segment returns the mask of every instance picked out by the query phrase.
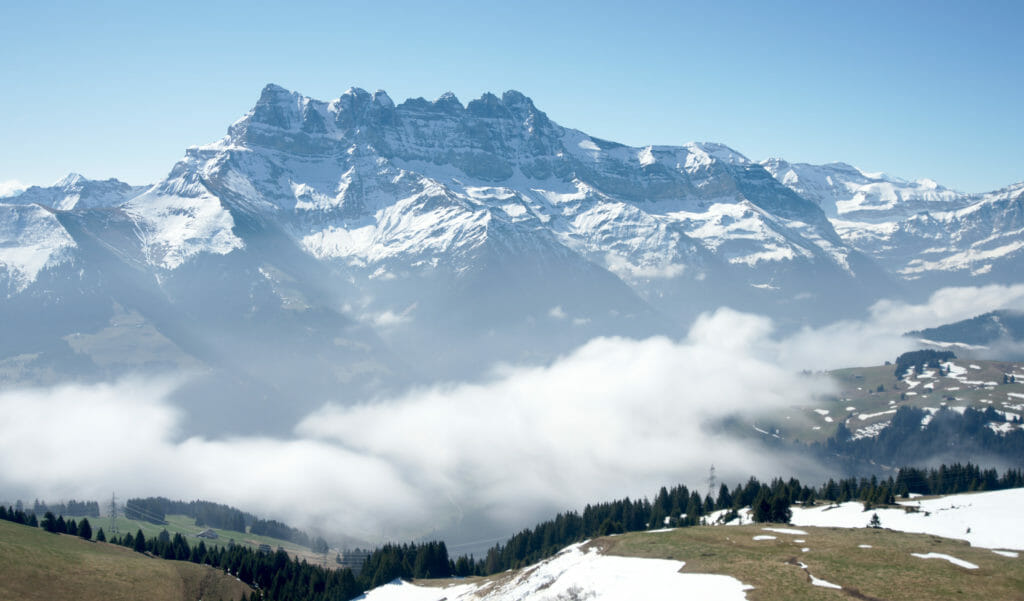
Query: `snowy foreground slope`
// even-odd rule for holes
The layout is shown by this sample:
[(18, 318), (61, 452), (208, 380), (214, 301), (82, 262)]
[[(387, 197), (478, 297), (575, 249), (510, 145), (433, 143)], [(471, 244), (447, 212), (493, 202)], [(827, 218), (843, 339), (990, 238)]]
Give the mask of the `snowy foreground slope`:
[(725, 601), (746, 599), (745, 591), (751, 589), (733, 577), (720, 575), (679, 573), (685, 562), (667, 560), (606, 556), (593, 549), (584, 550), (582, 543), (567, 548), (558, 555), (531, 568), (513, 573), (509, 577), (484, 584), (464, 584), (443, 588), (423, 587), (399, 581), (374, 589), (361, 598), (370, 601), (450, 601), (479, 599), (490, 601), (585, 599), (603, 600), (634, 599), (711, 599)]

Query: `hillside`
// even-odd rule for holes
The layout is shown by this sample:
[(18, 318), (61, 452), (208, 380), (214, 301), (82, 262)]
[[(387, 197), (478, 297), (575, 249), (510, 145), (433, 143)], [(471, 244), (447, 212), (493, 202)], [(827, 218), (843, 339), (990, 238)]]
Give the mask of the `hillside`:
[[(901, 533), (882, 529), (792, 528), (779, 527), (772, 531), (761, 525), (730, 527), (708, 526), (606, 537), (569, 548), (556, 557), (526, 569), (468, 581), (422, 581), (390, 584), (367, 593), (366, 601), (426, 601), (482, 599), (492, 601), (519, 599), (601, 599), (664, 598), (669, 593), (684, 598), (765, 601), (800, 599), (825, 600), (846, 598), (900, 600), (944, 600), (970, 594), (973, 598), (1014, 599), (1024, 585), (1024, 566), (1019, 559), (968, 546), (961, 542), (928, 535)], [(919, 557), (913, 554), (947, 556), (976, 568), (961, 567), (939, 556)]]
[[(334, 565), (334, 554), (327, 556), (314, 553), (307, 547), (286, 540), (244, 532), (219, 528), (212, 528), (218, 535), (218, 539), (199, 539), (195, 536), (207, 528), (195, 526), (195, 519), (184, 515), (167, 515), (165, 518), (166, 524), (156, 524), (142, 520), (128, 519), (122, 516), (117, 517), (117, 527), (120, 533), (134, 533), (140, 529), (147, 538), (157, 537), (163, 529), (172, 536), (177, 533), (182, 534), (190, 544), (194, 545), (203, 540), (207, 546), (219, 546), (233, 543), (256, 549), (262, 544), (268, 545), (273, 549), (282, 548), (293, 558), (330, 567)], [(102, 528), (109, 530), (109, 518), (93, 519), (94, 529)]]
[(932, 328), (910, 332), (906, 335), (929, 341), (957, 345), (976, 345), (987, 346), (1000, 343), (1024, 342), (1024, 313), (1018, 311), (1002, 310), (989, 312), (972, 318)]
[(79, 601), (105, 601), (145, 599), (163, 601), (193, 601), (197, 599), (234, 600), (250, 593), (251, 589), (234, 578), (210, 567), (186, 562), (154, 559), (115, 545), (85, 541), (77, 537), (51, 534), (37, 528), (32, 528), (0, 520), (0, 599), (24, 601), (49, 601), (57, 599), (75, 599)]
[[(845, 504), (837, 511), (827, 506), (795, 511), (794, 522), (812, 520), (819, 525), (794, 527), (782, 525), (705, 526), (633, 533), (601, 538), (566, 548), (557, 556), (530, 567), (486, 578), (389, 584), (367, 593), (366, 601), (438, 601), (442, 599), (602, 599), (661, 598), (669, 594), (685, 597), (763, 601), (798, 599), (885, 599), (891, 601), (963, 598), (1017, 599), (1024, 588), (1024, 567), (1015, 548), (1020, 550), (1020, 540), (1014, 528), (996, 527), (1019, 506), (1021, 489), (903, 502), (908, 508), (922, 502), (922, 511), (905, 513), (918, 533), (864, 527), (871, 517), (858, 502)], [(939, 530), (955, 536), (965, 519), (982, 531), (983, 537), (970, 543), (937, 536)], [(882, 522), (904, 527), (897, 517), (905, 510), (886, 508)]]
[[(1001, 419), (1015, 419), (1024, 412), (1024, 365), (1015, 362), (955, 359), (944, 363), (942, 373), (935, 369), (925, 369), (898, 379), (892, 365), (839, 369), (827, 373), (836, 383), (835, 394), (820, 397), (812, 407), (796, 407), (770, 415), (754, 415), (751, 424), (743, 425), (749, 435), (785, 440), (822, 441), (835, 434), (841, 422), (855, 438), (873, 437), (890, 424), (899, 407), (917, 407), (933, 414), (944, 407), (961, 413), (967, 408), (982, 411), (992, 408)], [(990, 427), (997, 431), (1008, 431), (1022, 426), (1007, 422), (992, 422)], [(1004, 375), (1013, 377), (1014, 382), (1004, 381)]]

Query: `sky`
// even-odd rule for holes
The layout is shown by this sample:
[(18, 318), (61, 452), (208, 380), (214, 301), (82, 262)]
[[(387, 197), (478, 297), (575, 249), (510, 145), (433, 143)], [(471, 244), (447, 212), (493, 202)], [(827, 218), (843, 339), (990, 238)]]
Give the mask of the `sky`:
[(793, 162), (842, 162), (908, 179), (927, 177), (964, 192), (983, 192), (1024, 180), (1024, 124), (1019, 108), (1024, 92), (1024, 53), (1019, 44), (1019, 24), (1024, 21), (1024, 3), (1009, 1), (794, 2), (568, 1), (468, 2), (248, 2), (187, 0), (173, 3), (95, 2), (7, 2), (0, 5), (0, 75), (5, 85), (0, 104), (0, 191), (19, 185), (49, 184), (70, 172), (143, 184), (161, 179), (189, 146), (213, 142), (253, 106), (264, 84), (272, 82), (322, 100), (334, 99), (350, 86), (385, 90), (398, 102), (413, 96), (433, 99), (450, 90), (465, 103), (488, 91), (521, 90), (557, 123), (634, 146), (709, 141), (723, 142), (755, 160), (778, 156)]

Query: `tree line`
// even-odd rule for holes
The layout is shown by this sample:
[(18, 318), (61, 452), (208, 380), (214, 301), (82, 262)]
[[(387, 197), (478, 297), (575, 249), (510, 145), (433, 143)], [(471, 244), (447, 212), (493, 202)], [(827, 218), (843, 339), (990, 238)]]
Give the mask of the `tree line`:
[[(315, 543), (320, 543), (321, 539), (314, 540), (306, 532), (279, 521), (262, 519), (250, 513), (244, 512), (231, 506), (203, 501), (175, 501), (162, 497), (130, 498), (125, 507), (126, 517), (160, 525), (166, 523), (166, 515), (184, 515), (194, 519), (196, 526), (222, 529), (275, 538), (295, 543), (307, 547), (313, 547)], [(317, 552), (326, 552), (321, 545), (317, 544)]]
[(37, 499), (33, 502), (33, 512), (38, 516), (44, 515), (47, 511), (60, 515), (97, 518), (100, 517), (100, 509), (97, 501), (78, 501), (73, 499), (63, 503), (56, 504), (41, 502)]
[(130, 498), (126, 503), (126, 513), (130, 518), (134, 513), (141, 517), (133, 519), (146, 519), (143, 514), (150, 516), (149, 522), (163, 523), (167, 515), (184, 515), (194, 519), (196, 526), (216, 528), (241, 532), (245, 532), (248, 525), (257, 520), (256, 516), (227, 505), (198, 500), (187, 502), (160, 497)]

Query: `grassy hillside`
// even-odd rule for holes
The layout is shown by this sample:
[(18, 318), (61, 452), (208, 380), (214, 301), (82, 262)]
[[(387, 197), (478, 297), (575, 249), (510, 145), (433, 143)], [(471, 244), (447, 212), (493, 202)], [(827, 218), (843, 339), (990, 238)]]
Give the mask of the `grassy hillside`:
[[(204, 540), (207, 546), (227, 545), (230, 541), (256, 549), (261, 544), (268, 544), (272, 549), (283, 548), (293, 557), (329, 567), (334, 566), (334, 555), (329, 553), (327, 557), (313, 553), (310, 549), (295, 543), (275, 538), (236, 531), (214, 528), (218, 535), (218, 539), (199, 539), (194, 536), (207, 528), (196, 526), (193, 518), (182, 515), (165, 515), (167, 524), (160, 525), (141, 520), (133, 520), (120, 516), (115, 520), (119, 534), (128, 533), (135, 534), (140, 528), (147, 539), (155, 537), (165, 528), (172, 537), (176, 533), (181, 533), (192, 546), (198, 544), (199, 540)], [(110, 517), (89, 518), (95, 533), (100, 527), (104, 529), (106, 536), (110, 537)]]
[[(900, 600), (998, 599), (1024, 600), (1024, 560), (1000, 556), (987, 549), (972, 548), (967, 543), (928, 535), (903, 533), (879, 529), (798, 528), (807, 534), (785, 534), (763, 530), (763, 525), (733, 527), (695, 527), (662, 532), (635, 533), (598, 539), (592, 542), (609, 554), (686, 561), (683, 572), (731, 575), (755, 588), (746, 594), (751, 601), (765, 601), (802, 599), (823, 601), (846, 598)], [(944, 553), (977, 565), (979, 569), (965, 569), (942, 559), (921, 559), (911, 553)], [(840, 590), (813, 585), (808, 574), (844, 588)], [(767, 540), (754, 540), (754, 536), (774, 536)]]
[[(733, 433), (749, 436), (775, 436), (781, 439), (808, 442), (822, 441), (833, 435), (840, 421), (856, 436), (871, 436), (873, 429), (885, 426), (899, 407), (906, 406), (937, 409), (944, 406), (952, 408), (969, 407), (977, 410), (994, 409), (1016, 415), (1024, 415), (1024, 364), (1011, 362), (968, 359), (957, 359), (944, 363), (952, 366), (951, 374), (943, 375), (930, 368), (919, 375), (896, 379), (894, 366), (876, 366), (835, 370), (827, 373), (836, 384), (836, 394), (818, 399), (813, 406), (795, 407), (762, 415), (755, 414), (732, 425)], [(1003, 374), (1015, 374), (1016, 383), (1003, 383)]]
[(145, 599), (156, 601), (235, 600), (250, 592), (249, 587), (213, 568), (184, 562), (154, 559), (114, 545), (84, 541), (76, 537), (52, 534), (37, 529), (0, 520), (0, 599), (15, 601), (50, 601), (60, 599), (74, 599), (78, 601), (108, 601)]

